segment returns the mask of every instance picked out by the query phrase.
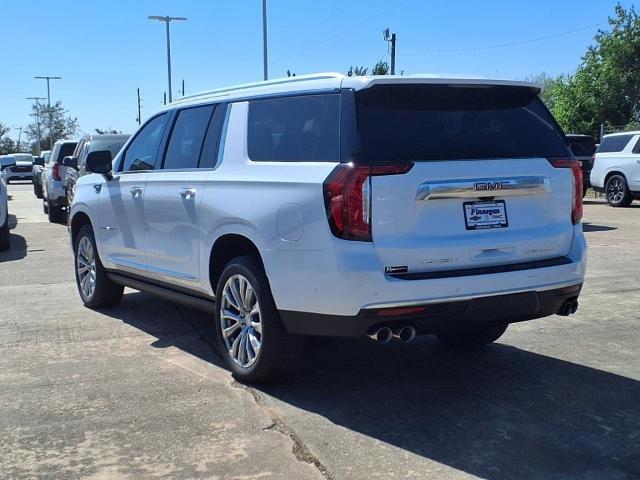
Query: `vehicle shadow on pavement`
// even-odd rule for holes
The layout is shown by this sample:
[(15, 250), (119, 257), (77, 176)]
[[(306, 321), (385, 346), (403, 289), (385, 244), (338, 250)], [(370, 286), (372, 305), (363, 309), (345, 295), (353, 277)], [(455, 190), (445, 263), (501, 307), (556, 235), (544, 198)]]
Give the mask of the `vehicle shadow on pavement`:
[(617, 227), (613, 227), (604, 225), (591, 224), (590, 222), (583, 222), (582, 224), (583, 228), (583, 232), (587, 233), (592, 232), (608, 231), (617, 230)]
[(477, 352), (458, 352), (445, 349), (434, 339), (427, 337), (408, 345), (379, 346), (362, 341), (343, 341), (308, 349), (301, 365), (301, 374), (283, 383), (258, 389), (282, 401), (326, 418), (332, 423), (435, 461), (486, 479), (498, 480), (520, 478), (640, 478), (640, 382), (610, 373), (500, 344), (496, 344)]
[[(422, 337), (408, 345), (394, 343), (383, 346), (364, 340), (310, 340), (296, 373), (277, 384), (252, 387), (278, 400), (323, 417), (334, 424), (398, 448), (486, 479), (541, 478), (549, 479), (580, 478), (640, 478), (640, 382), (615, 374), (523, 350), (504, 344), (495, 344), (478, 351), (458, 351), (446, 349), (432, 337)], [(211, 316), (136, 292), (125, 294), (122, 306), (103, 312), (154, 336), (153, 346), (159, 348), (173, 346), (223, 368), (224, 364), (213, 347)]]
[(26, 239), (22, 236), (14, 233), (10, 233), (10, 246), (9, 250), (0, 253), (0, 264), (6, 262), (21, 260), (27, 256), (27, 244)]

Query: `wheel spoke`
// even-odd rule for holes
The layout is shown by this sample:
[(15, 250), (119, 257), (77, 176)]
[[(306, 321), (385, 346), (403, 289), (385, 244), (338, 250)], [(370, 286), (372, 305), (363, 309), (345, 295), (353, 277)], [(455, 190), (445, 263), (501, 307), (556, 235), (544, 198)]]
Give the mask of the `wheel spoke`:
[(223, 293), (223, 299), (231, 306), (239, 312), (241, 311), (241, 307), (234, 301), (226, 290)]
[(242, 297), (239, 291), (239, 287), (238, 283), (240, 283), (235, 281), (231, 283), (230, 289), (230, 293), (233, 298), (234, 301), (237, 306), (240, 307), (239, 310), (242, 310)]
[(232, 335), (240, 328), (241, 328), (241, 324), (239, 323), (235, 323), (230, 326), (224, 329), (223, 330), (223, 334), (224, 338), (228, 338)]

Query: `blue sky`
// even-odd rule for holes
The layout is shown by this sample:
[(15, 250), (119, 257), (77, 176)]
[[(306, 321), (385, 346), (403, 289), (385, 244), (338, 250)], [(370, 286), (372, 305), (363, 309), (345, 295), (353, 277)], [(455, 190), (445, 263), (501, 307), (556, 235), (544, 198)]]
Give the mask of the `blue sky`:
[[(64, 79), (52, 82), (52, 101), (61, 100), (71, 115), (78, 118), (82, 131), (90, 132), (97, 127), (110, 127), (128, 132), (136, 128), (136, 88), (141, 88), (143, 100), (143, 119), (160, 108), (167, 82), (164, 24), (147, 20), (148, 15), (186, 16), (189, 21), (172, 24), (174, 98), (178, 97), (181, 79), (185, 78), (187, 94), (216, 87), (262, 79), (262, 0), (102, 0), (2, 0), (3, 71), (0, 77), (0, 121), (12, 127), (29, 124), (30, 103), (24, 97), (47, 95), (45, 81), (32, 79), (36, 75), (59, 75)], [(455, 0), (446, 2), (431, 0), (269, 0), (269, 77), (285, 76), (287, 68), (298, 74), (326, 71), (346, 71), (351, 64), (371, 66), (381, 59), (389, 61), (388, 48), (381, 35), (386, 26), (397, 33), (397, 69), (409, 73), (460, 73), (520, 79), (543, 72), (552, 75), (574, 71), (597, 29), (596, 23), (606, 28), (606, 17), (614, 12), (615, 0), (539, 0), (534, 2)], [(535, 42), (501, 48), (486, 47), (535, 39), (577, 30), (583, 30)], [(438, 50), (465, 50), (445, 53)], [(18, 137), (16, 129), (9, 136)]]

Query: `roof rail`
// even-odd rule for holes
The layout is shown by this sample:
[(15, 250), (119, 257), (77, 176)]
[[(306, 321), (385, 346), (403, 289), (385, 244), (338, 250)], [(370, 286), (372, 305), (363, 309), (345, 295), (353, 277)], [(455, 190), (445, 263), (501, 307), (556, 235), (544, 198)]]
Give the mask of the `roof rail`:
[(249, 83), (205, 91), (200, 92), (182, 97), (172, 103), (179, 103), (186, 100), (191, 100), (202, 97), (223, 94), (245, 89), (254, 88), (264, 86), (269, 86), (313, 80), (334, 79), (340, 79), (345, 77), (341, 73), (329, 72), (325, 73), (312, 74), (280, 78), (271, 80)]

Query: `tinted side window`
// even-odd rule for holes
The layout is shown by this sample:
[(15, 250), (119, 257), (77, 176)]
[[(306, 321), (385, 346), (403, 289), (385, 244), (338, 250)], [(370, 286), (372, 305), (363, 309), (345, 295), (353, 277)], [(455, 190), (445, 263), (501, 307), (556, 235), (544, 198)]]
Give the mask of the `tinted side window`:
[(640, 138), (639, 138), (632, 150), (632, 153), (637, 154), (639, 154), (640, 152)]
[(135, 138), (128, 147), (123, 159), (123, 171), (150, 170), (154, 169), (156, 156), (168, 117), (168, 113), (164, 113), (152, 119), (140, 130)]
[(629, 141), (632, 137), (632, 135), (614, 135), (616, 136), (603, 137), (602, 141), (597, 150), (598, 153), (621, 152), (625, 148)]
[(570, 147), (572, 152), (575, 156), (592, 156), (596, 150), (595, 143), (592, 138), (569, 138)]
[(339, 94), (321, 94), (315, 95), (279, 98), (251, 101), (249, 105), (248, 132), (248, 154), (251, 161), (339, 161)]
[(170, 138), (165, 156), (163, 169), (182, 169), (197, 168), (205, 134), (214, 108), (212, 104), (204, 106), (179, 110)]
[(222, 130), (225, 120), (227, 105), (221, 104), (216, 106), (214, 113), (209, 125), (202, 150), (199, 164), (200, 168), (214, 168), (218, 162), (218, 154), (220, 147), (221, 140)]

